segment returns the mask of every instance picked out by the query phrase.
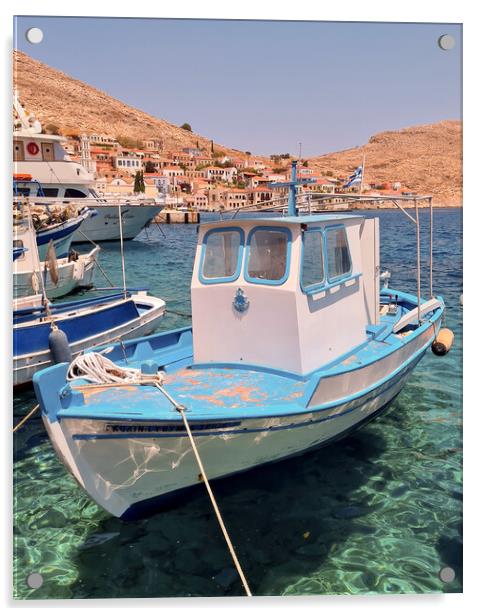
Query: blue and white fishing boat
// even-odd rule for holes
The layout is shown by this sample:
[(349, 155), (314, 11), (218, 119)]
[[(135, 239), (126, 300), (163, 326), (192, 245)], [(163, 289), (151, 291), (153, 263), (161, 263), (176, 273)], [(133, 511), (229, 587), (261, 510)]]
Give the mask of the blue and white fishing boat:
[(57, 258), (62, 258), (67, 257), (70, 250), (74, 235), (84, 221), (96, 214), (95, 210), (84, 208), (79, 215), (60, 223), (50, 225), (43, 229), (37, 231), (37, 243), (40, 261), (45, 261), (49, 242), (53, 241)]
[(24, 298), (14, 301), (13, 327), (13, 380), (14, 386), (25, 384), (31, 381), (35, 372), (53, 364), (54, 360), (51, 345), (50, 335), (53, 328), (58, 328), (66, 335), (71, 355), (75, 357), (87, 348), (150, 333), (157, 327), (165, 311), (165, 302), (161, 299), (148, 295), (145, 291), (123, 292), (110, 295), (49, 305), (47, 310), (40, 295)]
[(113, 515), (124, 518), (134, 517), (168, 502), (203, 482), (185, 423), (189, 425), (207, 476), (213, 479), (237, 473), (333, 442), (377, 417), (394, 400), (429, 347), (435, 343), (440, 353), (446, 352), (452, 342), (438, 338), (445, 303), (441, 296), (420, 297), (420, 276), (416, 296), (398, 289), (380, 288), (378, 219), (355, 214), (327, 214), (299, 217), (295, 204), (296, 167), (290, 183), (289, 216), (226, 220), (200, 225), (191, 289), (192, 327), (169, 331), (103, 349), (102, 353), (88, 352), (70, 364), (60, 363), (34, 375), (34, 386), (46, 428), (60, 459), (92, 499)]

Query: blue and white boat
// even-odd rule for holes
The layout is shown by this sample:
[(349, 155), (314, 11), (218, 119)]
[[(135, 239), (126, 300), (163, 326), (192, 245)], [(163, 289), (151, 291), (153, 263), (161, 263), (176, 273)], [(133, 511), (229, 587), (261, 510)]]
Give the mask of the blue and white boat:
[(40, 261), (45, 261), (49, 242), (53, 241), (57, 258), (63, 258), (67, 257), (70, 250), (74, 235), (84, 221), (91, 217), (96, 215), (96, 211), (85, 207), (78, 215), (63, 222), (50, 225), (43, 229), (37, 230), (37, 243)]
[(23, 385), (30, 382), (35, 372), (53, 364), (53, 357), (49, 343), (49, 337), (53, 325), (65, 333), (73, 358), (87, 348), (150, 333), (157, 327), (165, 311), (165, 302), (161, 299), (148, 295), (145, 291), (130, 292), (128, 291), (101, 297), (51, 304), (47, 312), (39, 295), (14, 300), (13, 327), (13, 386)]
[(75, 364), (60, 363), (34, 375), (34, 386), (46, 428), (60, 459), (94, 501), (115, 516), (129, 519), (161, 506), (203, 482), (180, 411), (184, 410), (208, 477), (212, 480), (293, 456), (334, 441), (369, 422), (389, 407), (437, 336), (445, 306), (442, 297), (421, 298), (397, 289), (380, 288), (378, 219), (355, 214), (298, 215), (295, 204), (296, 170), (290, 185), (290, 216), (227, 220), (200, 225), (191, 289), (192, 328), (179, 329), (107, 347), (102, 354), (86, 353), (84, 359), (103, 367), (109, 359), (116, 366), (117, 384)]

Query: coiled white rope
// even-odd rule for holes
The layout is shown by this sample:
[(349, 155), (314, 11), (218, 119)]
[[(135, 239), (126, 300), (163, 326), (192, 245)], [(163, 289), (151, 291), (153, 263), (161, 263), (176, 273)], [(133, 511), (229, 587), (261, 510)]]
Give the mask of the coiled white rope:
[(92, 352), (77, 356), (70, 364), (66, 380), (71, 381), (75, 379), (82, 378), (96, 384), (131, 383), (140, 383), (143, 376), (140, 369), (130, 368), (121, 368), (113, 362), (100, 353), (96, 352)]

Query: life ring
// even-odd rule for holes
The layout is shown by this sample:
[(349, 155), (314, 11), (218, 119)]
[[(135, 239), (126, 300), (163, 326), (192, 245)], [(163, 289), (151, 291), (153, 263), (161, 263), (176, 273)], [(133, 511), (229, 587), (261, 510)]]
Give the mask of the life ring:
[(34, 142), (29, 142), (26, 147), (27, 147), (27, 150), (30, 155), (34, 156), (38, 154), (40, 150), (38, 145)]

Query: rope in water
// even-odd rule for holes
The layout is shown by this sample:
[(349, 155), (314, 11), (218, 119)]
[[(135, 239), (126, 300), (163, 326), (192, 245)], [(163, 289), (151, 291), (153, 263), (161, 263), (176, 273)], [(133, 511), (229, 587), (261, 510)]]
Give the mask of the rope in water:
[(14, 433), (18, 430), (36, 413), (39, 408), (39, 404), (38, 404), (33, 407), (34, 408), (21, 419), (14, 427), (12, 431), (12, 433)]
[[(239, 575), (247, 596), (252, 596), (249, 586), (228, 533), (208, 479), (200, 456), (196, 445), (187, 419), (185, 413), (185, 408), (183, 405), (175, 404), (176, 410), (180, 413), (190, 441), (191, 446), (203, 480), (214, 510), (220, 527), (227, 545), (234, 564)], [(160, 384), (154, 384), (173, 404), (176, 403)]]
[[(110, 285), (112, 287), (114, 287), (114, 285), (107, 275), (105, 271), (99, 262), (96, 258), (94, 260), (97, 266), (104, 277)], [(90, 243), (94, 246), (96, 247), (99, 245), (94, 242), (84, 233), (79, 229), (76, 231), (81, 235), (82, 235), (85, 240)]]
[(193, 437), (185, 412), (186, 408), (177, 402), (162, 385), (162, 373), (158, 373), (157, 380), (154, 375), (143, 375), (139, 369), (127, 368), (121, 368), (100, 353), (90, 353), (77, 357), (70, 365), (67, 376), (67, 380), (82, 378), (105, 386), (126, 383), (138, 384), (147, 383), (153, 384), (169, 401), (181, 415), (192, 449), (203, 480), (232, 559), (239, 575), (247, 596), (252, 596), (249, 586), (238, 559), (207, 477), (201, 458)]
[(166, 312), (179, 316), (187, 318), (192, 318), (192, 314), (188, 313), (185, 313), (177, 311), (170, 309), (166, 309)]

